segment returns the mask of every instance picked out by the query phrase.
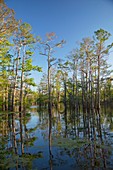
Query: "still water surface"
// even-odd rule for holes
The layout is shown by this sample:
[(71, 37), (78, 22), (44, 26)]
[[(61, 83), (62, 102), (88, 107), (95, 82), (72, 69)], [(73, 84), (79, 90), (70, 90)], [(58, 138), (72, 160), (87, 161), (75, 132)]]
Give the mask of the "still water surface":
[(32, 106), (28, 112), (20, 118), (18, 113), (6, 113), (0, 114), (0, 169), (19, 170), (50, 170), (48, 169), (55, 170), (96, 170), (113, 169), (113, 115), (110, 109), (103, 109), (100, 118), (98, 115), (92, 116), (86, 116), (84, 117), (82, 113), (78, 115), (69, 112), (67, 115), (61, 114), (54, 110), (52, 120), (50, 123), (49, 120), (48, 114), (46, 110), (38, 111), (37, 106)]

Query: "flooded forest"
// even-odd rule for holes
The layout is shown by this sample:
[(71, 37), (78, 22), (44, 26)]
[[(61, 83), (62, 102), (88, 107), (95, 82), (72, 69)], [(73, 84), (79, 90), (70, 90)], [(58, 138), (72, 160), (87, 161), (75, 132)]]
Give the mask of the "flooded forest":
[[(38, 34), (37, 36), (32, 33), (32, 28), (30, 24), (15, 19), (15, 14), (14, 10), (10, 9), (5, 3), (1, 2), (0, 5), (0, 85), (0, 170), (76, 170), (113, 170), (113, 73), (112, 66), (108, 62), (109, 55), (111, 55), (113, 48), (113, 40), (111, 43), (108, 39), (112, 36), (108, 31), (103, 28), (94, 31), (92, 37), (83, 38), (72, 51), (67, 54), (64, 59), (54, 57), (56, 49), (60, 52), (61, 48), (65, 48), (66, 40), (62, 39), (59, 42), (55, 32), (46, 33), (45, 38), (41, 38)], [(35, 53), (41, 56), (40, 59), (46, 58), (47, 71), (45, 73), (42, 67), (35, 62), (36, 66), (32, 61), (32, 57)], [(41, 73), (42, 77), (38, 85), (35, 82), (35, 77), (31, 76), (33, 71), (37, 75)]]

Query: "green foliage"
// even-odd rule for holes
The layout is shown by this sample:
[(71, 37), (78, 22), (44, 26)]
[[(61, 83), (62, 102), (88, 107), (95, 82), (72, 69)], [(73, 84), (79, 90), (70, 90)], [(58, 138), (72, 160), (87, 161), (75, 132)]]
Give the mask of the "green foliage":
[[(25, 145), (26, 144), (30, 146), (34, 146), (34, 143), (37, 138), (38, 137), (32, 137), (28, 139), (25, 141)], [(33, 132), (31, 131), (29, 130), (29, 132)], [(34, 132), (34, 129), (33, 130)]]
[(90, 144), (90, 141), (88, 141), (85, 139), (81, 139), (77, 138), (73, 140), (71, 139), (59, 137), (58, 138), (54, 138), (53, 141), (53, 145), (59, 147), (71, 149), (78, 148), (82, 147), (87, 144)]
[(27, 55), (31, 56), (35, 53), (30, 51), (31, 50), (27, 50), (26, 52), (26, 56)]
[(34, 78), (27, 78), (27, 80), (26, 78), (24, 82), (28, 85), (32, 86), (36, 86), (36, 83), (34, 82)]
[(26, 34), (32, 30), (32, 29), (31, 25), (27, 23), (24, 23), (20, 25), (20, 30)]
[(33, 70), (36, 71), (42, 72), (42, 68), (38, 66), (33, 66), (32, 63), (32, 59), (30, 59), (32, 58), (28, 59), (25, 61), (24, 72), (28, 72)]
[(33, 70), (35, 71), (42, 72), (42, 67), (37, 66), (33, 66)]
[(108, 38), (112, 35), (106, 31), (102, 29), (100, 29), (94, 32), (96, 36), (97, 39), (102, 43), (106, 41), (107, 39), (108, 41)]

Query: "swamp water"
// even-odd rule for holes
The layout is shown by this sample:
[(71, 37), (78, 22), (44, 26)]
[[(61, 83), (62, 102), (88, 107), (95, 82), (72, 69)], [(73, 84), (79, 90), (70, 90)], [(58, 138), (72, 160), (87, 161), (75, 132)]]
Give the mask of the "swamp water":
[(35, 106), (30, 108), (29, 112), (20, 116), (18, 113), (0, 113), (0, 170), (63, 170), (96, 170), (113, 169), (113, 112), (109, 109), (102, 109), (102, 113), (100, 117), (99, 115), (92, 116), (92, 114), (88, 115), (68, 113), (66, 114), (61, 114), (56, 111), (53, 111), (52, 121), (49, 121), (49, 117), (47, 111), (38, 111), (38, 108)]

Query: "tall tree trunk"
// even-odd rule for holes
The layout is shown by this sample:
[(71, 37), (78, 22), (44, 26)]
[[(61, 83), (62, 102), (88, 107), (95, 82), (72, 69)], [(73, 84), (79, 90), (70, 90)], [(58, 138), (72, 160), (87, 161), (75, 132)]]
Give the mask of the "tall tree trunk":
[(98, 73), (97, 84), (97, 88), (98, 100), (98, 104), (97, 107), (99, 115), (100, 113), (100, 55), (98, 55)]
[(49, 96), (48, 103), (48, 110), (50, 118), (51, 119), (52, 114), (51, 111), (52, 113), (52, 108), (51, 95), (51, 71), (50, 58), (50, 49), (49, 47), (48, 58), (48, 98)]
[(24, 69), (25, 55), (25, 45), (23, 51), (22, 65), (21, 78), (20, 92), (19, 103), (19, 111), (22, 112), (23, 108), (23, 90), (24, 76)]
[(65, 76), (67, 75), (64, 75), (64, 101), (65, 111), (65, 115), (67, 115), (67, 88), (66, 81), (66, 77)]
[(77, 59), (76, 68), (75, 76), (76, 82), (76, 112), (78, 115), (78, 81), (77, 77), (78, 75), (78, 61)]
[(5, 110), (8, 111), (8, 84), (5, 89)]
[(18, 47), (18, 51), (16, 63), (16, 67), (15, 70), (16, 68), (15, 73), (14, 84), (12, 96), (12, 111), (15, 111), (15, 99), (16, 95), (15, 97), (16, 93), (16, 87), (17, 83), (18, 69), (19, 59), (20, 53), (20, 49)]

